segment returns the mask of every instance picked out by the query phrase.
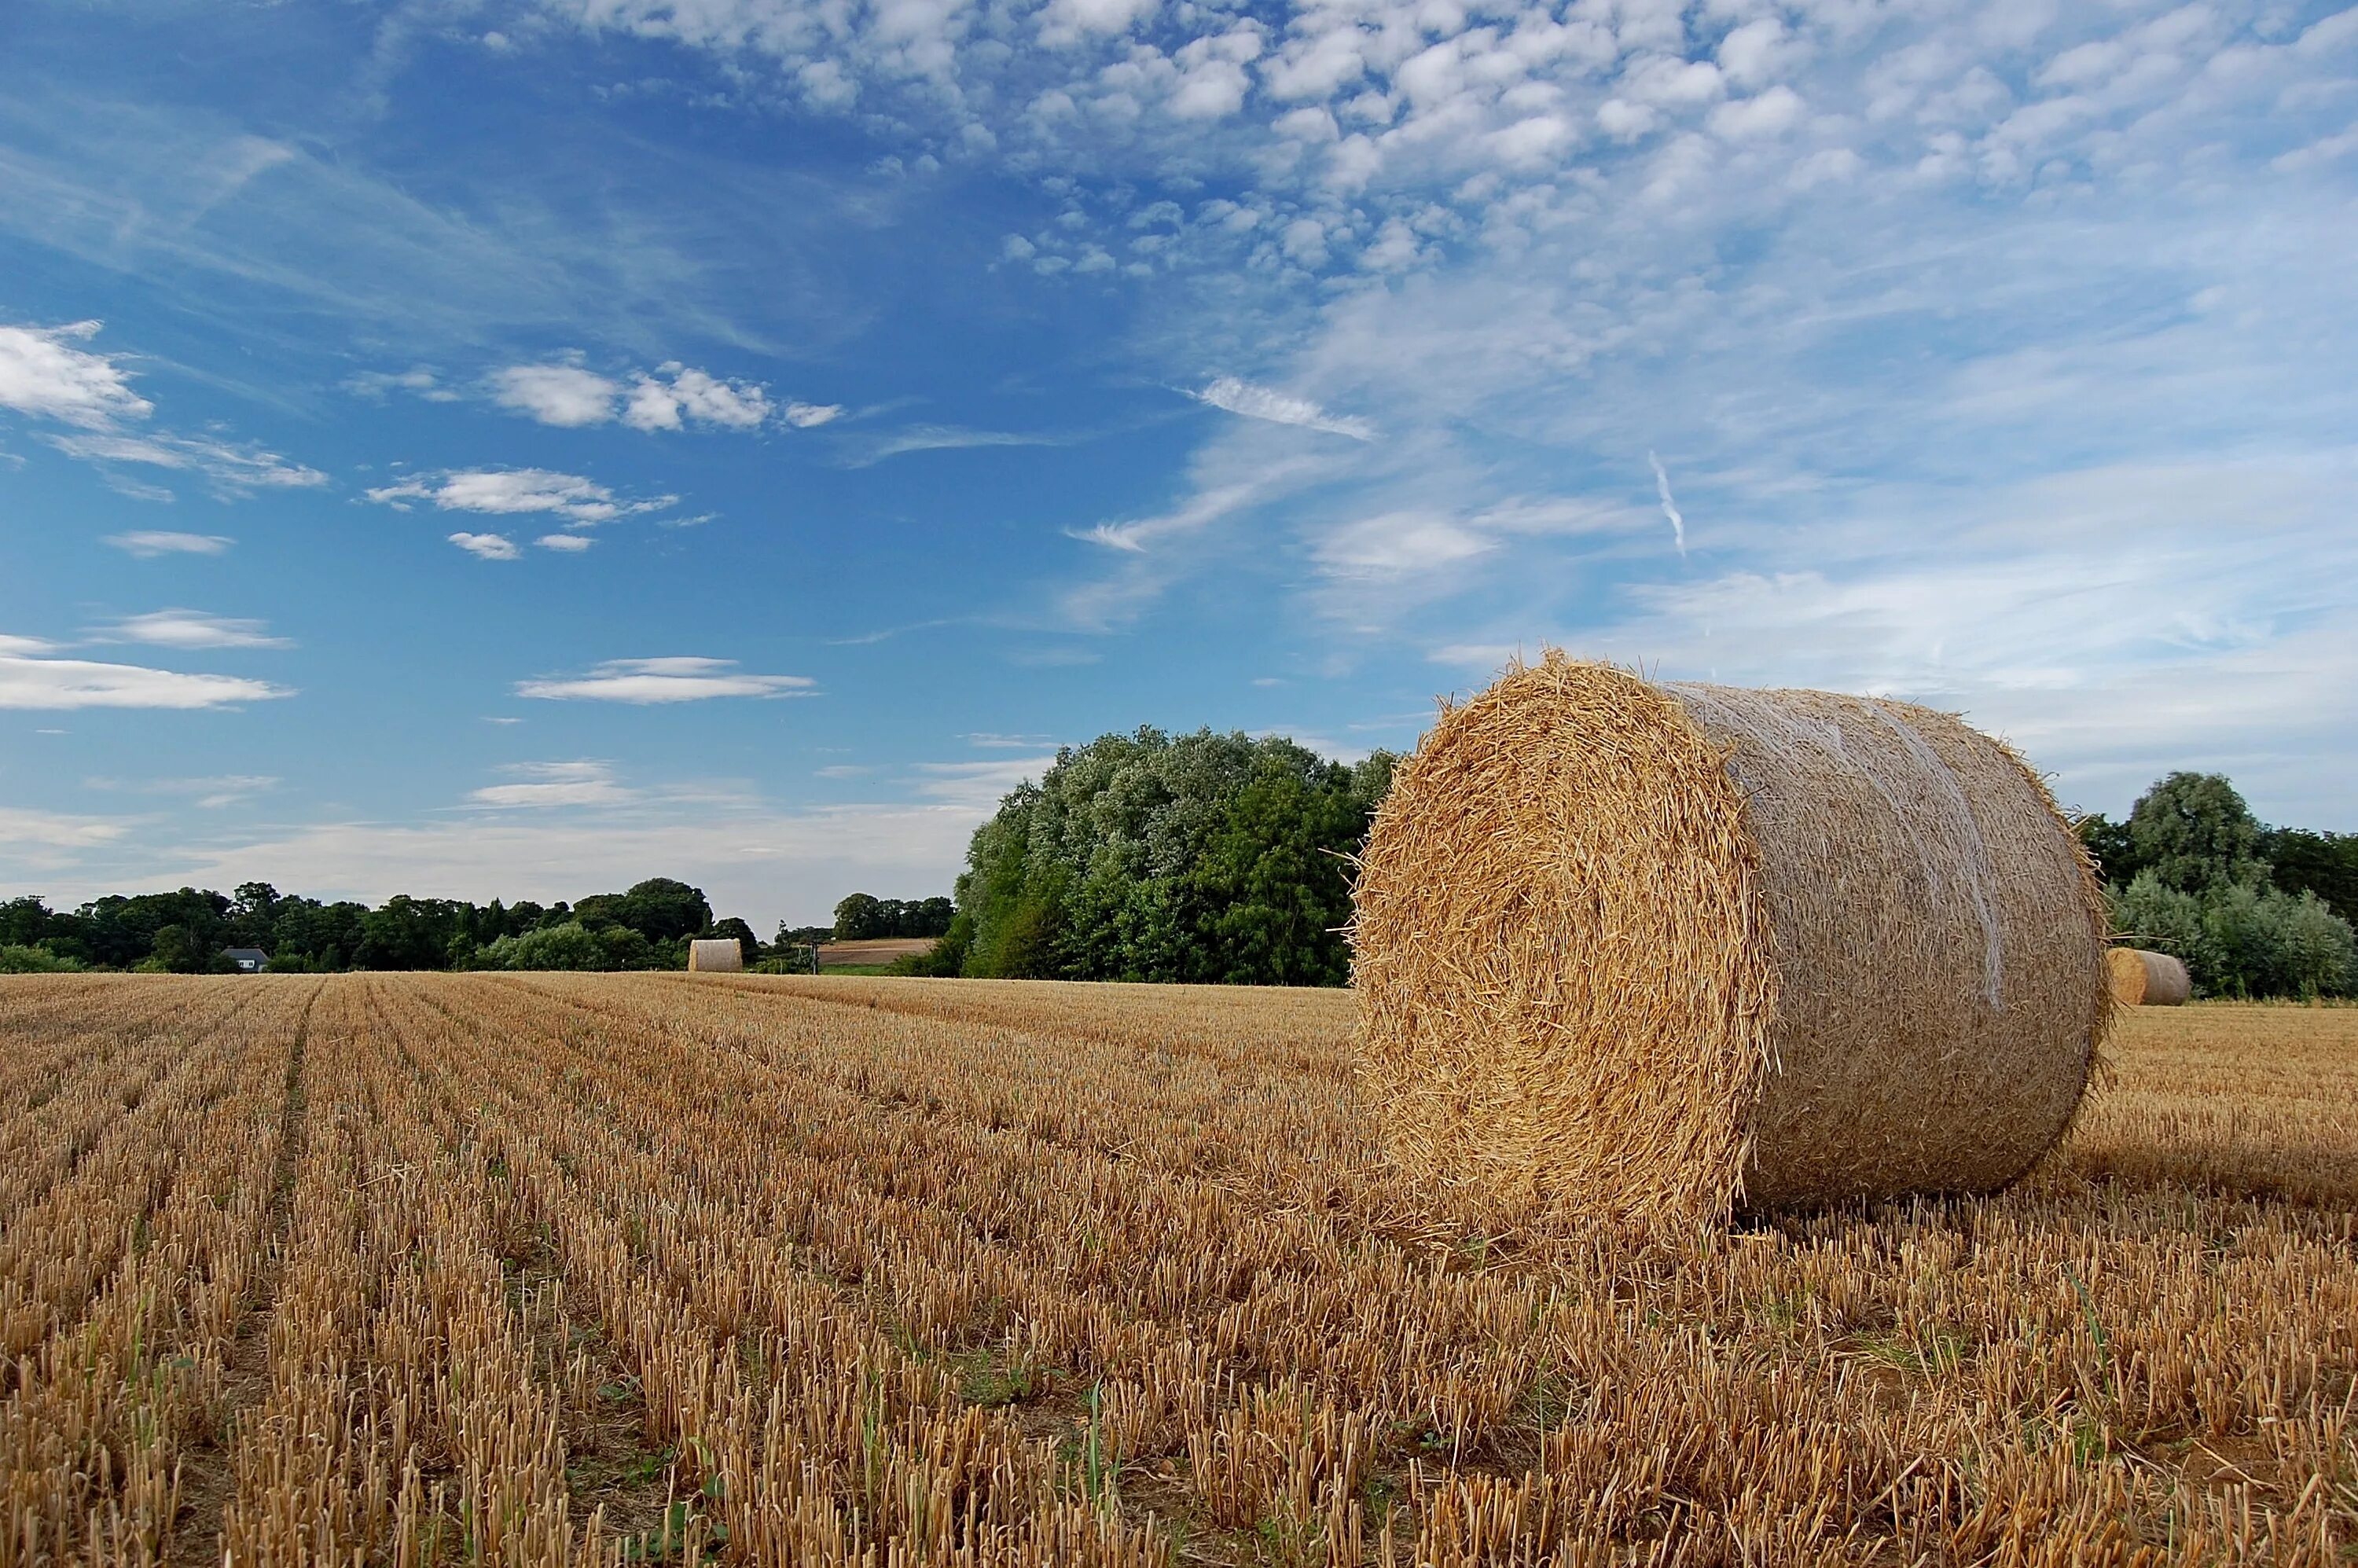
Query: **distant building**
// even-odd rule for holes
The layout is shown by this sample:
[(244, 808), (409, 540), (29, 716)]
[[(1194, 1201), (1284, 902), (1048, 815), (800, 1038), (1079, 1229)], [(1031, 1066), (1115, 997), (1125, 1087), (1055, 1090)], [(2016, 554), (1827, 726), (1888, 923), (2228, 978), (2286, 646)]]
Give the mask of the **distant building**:
[(240, 973), (260, 973), (268, 962), (269, 955), (259, 949), (241, 947), (224, 949), (224, 955), (235, 964)]

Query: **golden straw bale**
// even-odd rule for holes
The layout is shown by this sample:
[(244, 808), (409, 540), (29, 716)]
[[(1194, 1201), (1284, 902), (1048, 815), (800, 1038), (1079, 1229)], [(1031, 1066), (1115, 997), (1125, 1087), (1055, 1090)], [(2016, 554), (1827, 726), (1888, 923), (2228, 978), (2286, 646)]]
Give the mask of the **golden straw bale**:
[(1899, 702), (1813, 692), (1662, 684), (1552, 652), (1443, 715), (1394, 779), (1362, 859), (1352, 933), (1362, 1014), (1360, 1079), (1402, 1164), (1490, 1197), (1622, 1222), (1680, 1220), (1921, 1191), (1989, 1190), (2017, 1178), (2062, 1134), (2079, 1105), (2109, 1012), (2104, 902), (2087, 859), (2035, 774), (2009, 749), (1950, 716)]
[(2189, 1001), (2191, 990), (2190, 979), (2183, 962), (2172, 956), (2135, 948), (2113, 947), (2107, 954), (2112, 994), (2118, 1002), (2130, 1005), (2178, 1006)]
[(689, 945), (687, 968), (692, 971), (709, 972), (736, 972), (743, 969), (742, 946), (734, 938), (693, 939)]

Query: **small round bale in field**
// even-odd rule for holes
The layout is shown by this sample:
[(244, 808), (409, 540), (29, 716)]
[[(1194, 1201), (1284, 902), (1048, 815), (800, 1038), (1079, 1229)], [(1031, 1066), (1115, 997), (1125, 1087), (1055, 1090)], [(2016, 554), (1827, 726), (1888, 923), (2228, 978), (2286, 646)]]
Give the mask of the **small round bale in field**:
[(734, 938), (691, 939), (688, 955), (688, 970), (702, 972), (737, 972), (743, 970), (743, 953), (740, 942)]
[(2113, 947), (2107, 954), (2112, 993), (2116, 1000), (2126, 1005), (2171, 1006), (2183, 1005), (2190, 999), (2190, 978), (2182, 961), (2172, 956), (2135, 948)]
[(2109, 1012), (2104, 903), (2087, 859), (2039, 781), (2012, 751), (1952, 717), (1901, 702), (1815, 692), (1663, 684), (1552, 652), (1443, 716), (1397, 775), (1371, 828), (1355, 895), (1355, 980), (1362, 1004), (1361, 1081), (1405, 1167), (1509, 1202), (1619, 1222), (1680, 1220), (1918, 1192), (1992, 1190), (2017, 1178), (2061, 1135), (2079, 1105)]

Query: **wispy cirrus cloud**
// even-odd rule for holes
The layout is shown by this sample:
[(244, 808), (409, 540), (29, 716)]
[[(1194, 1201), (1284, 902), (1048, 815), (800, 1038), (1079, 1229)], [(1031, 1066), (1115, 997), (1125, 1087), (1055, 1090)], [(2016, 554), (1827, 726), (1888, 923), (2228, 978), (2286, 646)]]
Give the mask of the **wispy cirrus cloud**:
[(1070, 444), (1071, 438), (1049, 432), (1020, 432), (973, 428), (960, 426), (927, 424), (912, 426), (896, 432), (877, 436), (852, 448), (845, 460), (851, 468), (865, 468), (894, 457), (922, 451), (994, 448), (1052, 447)]
[(49, 434), (42, 439), (64, 454), (99, 466), (133, 465), (189, 474), (206, 480), (217, 493), (239, 495), (262, 490), (315, 488), (328, 484), (328, 475), (256, 445), (159, 433)]
[(511, 764), (499, 770), (515, 781), (472, 790), (467, 798), (475, 805), (505, 809), (618, 806), (638, 798), (636, 793), (620, 784), (612, 764), (604, 761), (579, 760)]
[(737, 661), (698, 656), (665, 656), (604, 661), (580, 676), (543, 677), (518, 682), (514, 690), (521, 697), (551, 700), (592, 700), (640, 705), (679, 703), (727, 697), (771, 698), (813, 695), (814, 681), (806, 676), (757, 674), (741, 670)]
[(226, 551), (236, 542), (229, 536), (170, 531), (136, 530), (105, 536), (103, 542), (140, 559), (176, 555), (217, 556)]
[(187, 777), (162, 777), (135, 780), (103, 777), (85, 778), (83, 787), (98, 791), (132, 793), (162, 796), (187, 797), (198, 809), (215, 810), (242, 803), (276, 788), (282, 781), (276, 776), (248, 773)]
[(1205, 405), (1245, 417), (1325, 433), (1366, 442), (1376, 438), (1376, 427), (1366, 419), (1330, 414), (1314, 401), (1225, 375), (1187, 395)]
[(135, 643), (157, 646), (188, 650), (230, 648), (286, 648), (293, 645), (290, 639), (270, 635), (263, 621), (218, 616), (194, 610), (174, 608), (121, 619), (101, 629), (98, 634), (102, 641)]

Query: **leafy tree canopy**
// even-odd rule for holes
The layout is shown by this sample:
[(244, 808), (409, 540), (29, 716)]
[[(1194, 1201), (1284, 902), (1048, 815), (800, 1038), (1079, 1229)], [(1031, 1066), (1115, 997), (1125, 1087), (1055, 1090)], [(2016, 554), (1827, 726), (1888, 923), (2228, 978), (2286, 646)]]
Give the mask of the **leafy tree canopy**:
[(1062, 752), (1043, 780), (1013, 790), (975, 835), (957, 889), (957, 917), (936, 962), (971, 975), (1274, 984), (1346, 984), (1349, 954), (1339, 929), (1350, 915), (1348, 867), (1389, 782), (1393, 758), (1381, 753), (1355, 767), (1326, 761), (1289, 740), (1202, 730), (1175, 738), (1144, 727)]
[(2258, 886), (2267, 881), (2270, 871), (2263, 855), (2263, 830), (2238, 792), (2223, 775), (2176, 772), (2158, 782), (2136, 801), (2125, 827), (2136, 871), (2151, 871), (2164, 887), (2201, 894), (2233, 886)]

